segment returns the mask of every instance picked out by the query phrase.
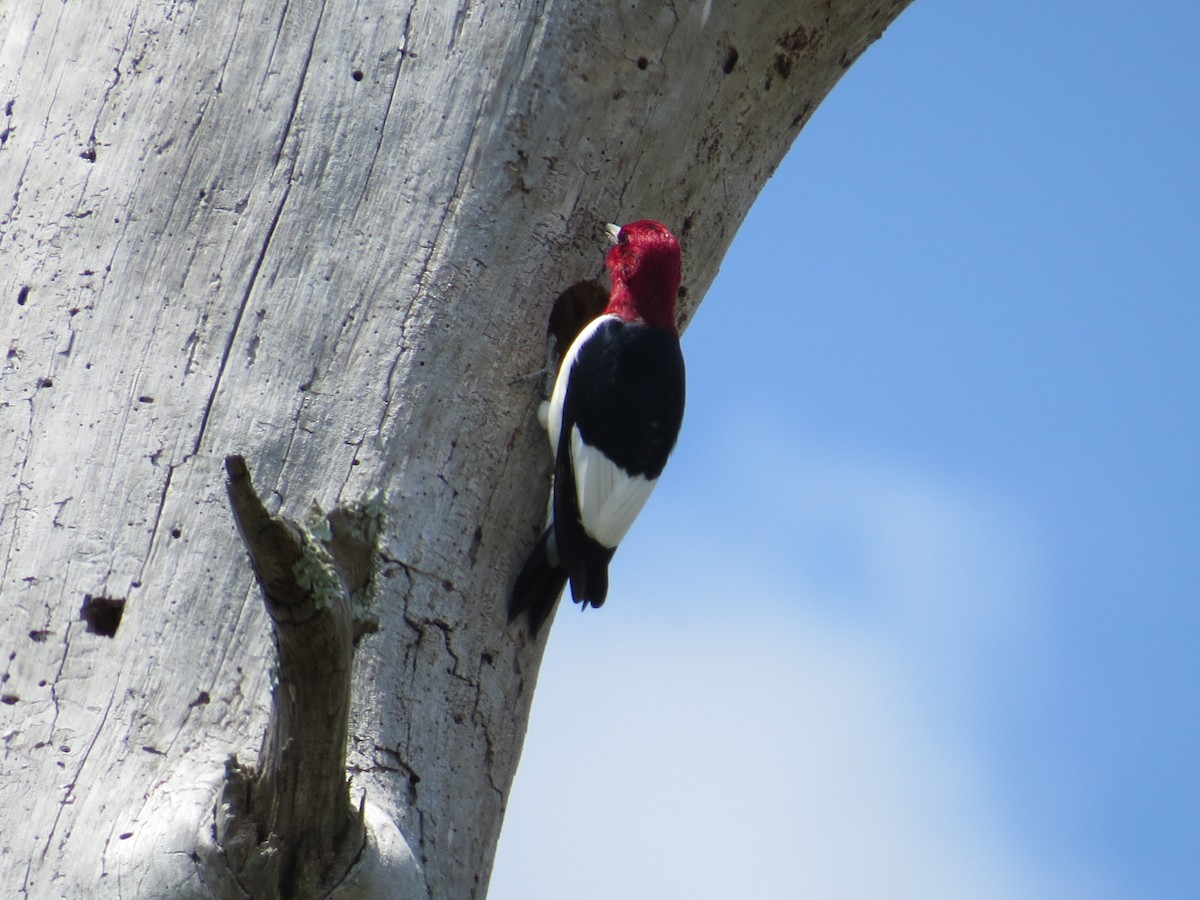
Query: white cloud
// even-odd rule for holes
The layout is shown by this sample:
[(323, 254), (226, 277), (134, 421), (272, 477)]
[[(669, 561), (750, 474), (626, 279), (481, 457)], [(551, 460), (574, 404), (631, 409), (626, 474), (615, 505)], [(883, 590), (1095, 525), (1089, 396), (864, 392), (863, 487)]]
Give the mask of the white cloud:
[(1049, 898), (1010, 849), (988, 809), (987, 790), (973, 761), (931, 730), (917, 698), (883, 648), (812, 620), (763, 629), (709, 619), (703, 629), (686, 627), (636, 636), (593, 622), (561, 623), (543, 668), (535, 715), (500, 851), (492, 900), (512, 898), (845, 898)]
[(655, 499), (617, 558), (609, 607), (594, 613), (562, 609), (542, 669), (532, 724), (499, 852), (491, 900), (687, 898), (898, 898), (995, 900), (1108, 896), (1096, 871), (1073, 871), (1014, 832), (997, 777), (975, 741), (979, 736), (963, 687), (982, 677), (981, 660), (1004, 649), (1006, 638), (1035, 617), (1040, 578), (1031, 535), (1013, 505), (976, 489), (834, 454), (799, 453), (793, 442), (789, 461), (759, 459), (759, 468), (736, 467), (747, 476), (722, 497), (683, 482)]

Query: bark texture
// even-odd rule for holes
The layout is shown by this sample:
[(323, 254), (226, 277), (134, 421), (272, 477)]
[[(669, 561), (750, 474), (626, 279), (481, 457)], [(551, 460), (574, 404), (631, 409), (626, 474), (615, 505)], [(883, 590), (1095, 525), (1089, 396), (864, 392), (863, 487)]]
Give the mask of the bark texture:
[(386, 508), (372, 610), (380, 626), (357, 651), (346, 768), (369, 835), (345, 896), (483, 897), (543, 646), (505, 624), (504, 595), (544, 513), (550, 463), (535, 418), (540, 383), (514, 379), (542, 365), (551, 303), (568, 286), (600, 277), (605, 222), (653, 216), (672, 226), (684, 246), (684, 319), (695, 309), (748, 206), (816, 105), (907, 0), (724, 0), (660, 3), (294, 0), (284, 4), (2, 1), (0, 5), (0, 702), (0, 891), (26, 897), (238, 896), (237, 887), (206, 882), (196, 860), (223, 849), (213, 837), (227, 758), (255, 758), (267, 724), (272, 633), (224, 499), (224, 457), (242, 453), (268, 506), (298, 519), (313, 501), (332, 511), (378, 491)]
[(203, 861), (210, 882), (229, 881), (229, 894), (240, 889), (255, 897), (301, 900), (325, 896), (343, 880), (364, 846), (364, 819), (351, 806), (345, 774), (355, 635), (377, 630), (377, 620), (370, 616), (369, 627), (356, 628), (356, 610), (363, 609), (372, 586), (376, 545), (383, 522), (380, 498), (326, 515), (314, 509), (307, 527), (268, 513), (254, 489), (243, 457), (226, 458), (230, 504), (271, 618), (277, 658), (269, 721), (255, 767), (249, 769), (230, 756), (216, 816), (214, 843), (221, 850)]

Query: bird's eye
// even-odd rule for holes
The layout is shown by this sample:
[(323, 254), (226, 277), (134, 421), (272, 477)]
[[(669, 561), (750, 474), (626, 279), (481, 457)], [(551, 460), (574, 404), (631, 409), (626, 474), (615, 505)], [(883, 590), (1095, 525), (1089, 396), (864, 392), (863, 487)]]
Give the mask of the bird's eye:
[(627, 232), (623, 229), (618, 233), (617, 243), (620, 245), (624, 245), (628, 243), (629, 237)]

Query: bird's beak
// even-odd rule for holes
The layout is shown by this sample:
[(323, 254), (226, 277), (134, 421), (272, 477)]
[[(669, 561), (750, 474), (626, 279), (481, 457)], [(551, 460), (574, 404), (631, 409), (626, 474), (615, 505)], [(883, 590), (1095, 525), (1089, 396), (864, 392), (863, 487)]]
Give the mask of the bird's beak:
[(606, 223), (605, 228), (607, 234), (612, 244), (617, 244), (621, 228), (621, 226), (613, 223)]

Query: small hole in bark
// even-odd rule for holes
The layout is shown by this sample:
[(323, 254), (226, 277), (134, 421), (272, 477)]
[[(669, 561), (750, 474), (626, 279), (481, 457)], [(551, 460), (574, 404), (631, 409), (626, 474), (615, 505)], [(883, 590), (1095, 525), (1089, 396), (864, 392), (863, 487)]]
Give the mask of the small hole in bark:
[(19, 701), (19, 697), (14, 694), (4, 694), (0, 696), (0, 701), (7, 705), (14, 705)]
[(148, 404), (154, 402), (154, 397), (147, 395), (142, 395), (137, 398), (139, 402)]
[(84, 152), (80, 154), (80, 158), (84, 159), (90, 163), (94, 163), (98, 157), (94, 146), (89, 146)]
[(727, 75), (732, 73), (738, 61), (739, 55), (738, 51), (736, 47), (730, 46), (727, 51), (726, 57), (723, 66), (723, 72)]
[(125, 600), (121, 598), (94, 597), (86, 593), (81, 611), (81, 616), (86, 623), (88, 632), (112, 638), (118, 630), (123, 614)]
[(28, 632), (29, 638), (36, 643), (41, 643), (45, 642), (49, 634), (49, 631), (44, 629), (35, 629)]
[(118, 835), (120, 840), (124, 840), (128, 839), (133, 836), (133, 832), (125, 832)]
[(39, 379), (37, 383), (37, 388), (48, 388), (53, 387), (53, 379), (49, 377), (44, 377)]
[(176, 539), (180, 538), (182, 533), (182, 529), (178, 526), (171, 528), (170, 533), (171, 537)]
[(364, 74), (360, 69), (356, 69), (352, 71), (352, 77), (355, 82), (360, 82), (364, 79)]
[(18, 305), (22, 306), (26, 305), (31, 288), (27, 285), (20, 287), (17, 298)]
[(637, 67), (641, 70), (647, 69), (649, 62), (645, 56), (642, 56), (637, 59)]

